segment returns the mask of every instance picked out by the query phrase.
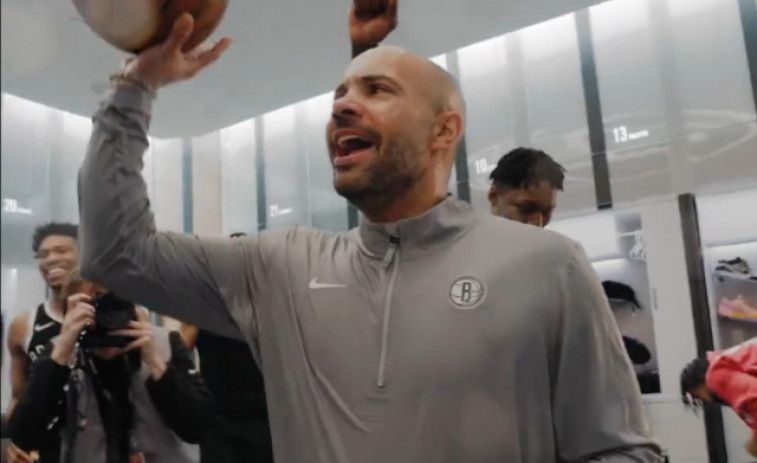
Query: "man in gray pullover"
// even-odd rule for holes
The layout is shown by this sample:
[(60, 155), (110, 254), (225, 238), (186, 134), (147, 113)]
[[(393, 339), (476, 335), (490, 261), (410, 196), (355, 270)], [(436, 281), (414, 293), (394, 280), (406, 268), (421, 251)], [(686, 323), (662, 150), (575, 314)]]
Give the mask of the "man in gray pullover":
[(361, 210), (367, 220), (357, 229), (344, 235), (299, 228), (234, 240), (201, 238), (156, 231), (141, 171), (154, 89), (191, 77), (218, 58), (231, 43), (224, 39), (208, 51), (186, 54), (180, 51), (194, 24), (188, 15), (180, 18), (166, 43), (144, 52), (126, 66), (94, 117), (93, 133), (79, 179), (83, 274), (152, 309), (224, 335), (243, 337), (250, 345), (265, 377), (276, 462), (363, 463), (385, 462), (516, 463), (590, 462), (617, 463), (660, 462), (658, 446), (651, 440), (635, 379), (602, 289), (580, 246), (557, 234), (472, 211), (469, 205), (447, 196), (448, 181), (457, 146), (464, 133), (465, 104), (451, 76), (429, 61), (396, 48), (376, 48), (353, 60), (337, 90), (327, 136), (336, 190)]

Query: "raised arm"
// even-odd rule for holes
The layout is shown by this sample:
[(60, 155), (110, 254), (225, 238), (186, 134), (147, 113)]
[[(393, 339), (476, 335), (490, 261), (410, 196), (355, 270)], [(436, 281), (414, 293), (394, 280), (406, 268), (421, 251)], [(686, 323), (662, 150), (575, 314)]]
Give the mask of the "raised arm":
[[(254, 292), (256, 268), (262, 267), (257, 238), (229, 241), (224, 239), (210, 240), (156, 231), (144, 181), (141, 175), (143, 154), (148, 147), (147, 133), (153, 92), (162, 86), (191, 77), (216, 60), (229, 45), (229, 40), (220, 41), (212, 50), (183, 54), (181, 47), (191, 33), (194, 24), (190, 15), (184, 15), (178, 20), (166, 43), (147, 50), (129, 62), (93, 118), (93, 130), (85, 159), (79, 175), (79, 192), (82, 274), (84, 278), (100, 283), (123, 297), (162, 313), (228, 336), (239, 337), (239, 331), (229, 315), (230, 307), (223, 295), (234, 293), (235, 313), (251, 312), (252, 298), (242, 298), (243, 291)], [(255, 327), (251, 313), (250, 324), (243, 328)]]
[(554, 348), (555, 358), (553, 364), (553, 410), (559, 460), (567, 462), (627, 463), (661, 463), (659, 446), (651, 439), (651, 431), (646, 420), (637, 381), (621, 340), (620, 334), (599, 281), (583, 251), (576, 245), (572, 251), (561, 282), (562, 306)]
[(367, 50), (377, 47), (398, 25), (398, 0), (353, 0), (353, 5), (350, 11), (349, 20), (349, 29), (353, 59)]

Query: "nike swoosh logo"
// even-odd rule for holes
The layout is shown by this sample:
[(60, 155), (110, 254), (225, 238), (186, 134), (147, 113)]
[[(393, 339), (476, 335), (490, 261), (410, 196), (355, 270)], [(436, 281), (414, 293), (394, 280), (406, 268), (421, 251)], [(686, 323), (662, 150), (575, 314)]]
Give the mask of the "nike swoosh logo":
[(313, 278), (309, 284), (309, 288), (314, 290), (323, 289), (333, 289), (346, 288), (347, 286), (342, 284), (338, 284), (318, 283), (317, 278)]
[(196, 369), (189, 369), (188, 371), (189, 375), (194, 375), (198, 373), (198, 370)]
[(35, 325), (34, 327), (34, 331), (37, 332), (43, 331), (51, 327), (56, 323), (54, 322), (48, 322), (48, 323), (41, 325)]

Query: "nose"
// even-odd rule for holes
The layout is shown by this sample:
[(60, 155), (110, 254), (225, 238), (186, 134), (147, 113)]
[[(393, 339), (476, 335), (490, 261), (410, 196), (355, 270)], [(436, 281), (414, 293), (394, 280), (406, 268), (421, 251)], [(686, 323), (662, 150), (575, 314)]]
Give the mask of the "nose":
[(332, 116), (335, 118), (352, 117), (360, 117), (363, 113), (363, 108), (359, 101), (353, 96), (351, 92), (349, 92), (334, 100)]
[(61, 252), (53, 251), (54, 252), (49, 252), (46, 256), (44, 260), (45, 263), (50, 265), (59, 263), (64, 260), (64, 256)]

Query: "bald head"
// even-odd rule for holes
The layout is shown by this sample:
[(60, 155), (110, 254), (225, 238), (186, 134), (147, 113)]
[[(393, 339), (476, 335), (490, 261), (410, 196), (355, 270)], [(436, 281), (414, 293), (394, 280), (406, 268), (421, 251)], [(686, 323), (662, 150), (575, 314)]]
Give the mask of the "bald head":
[(372, 66), (377, 63), (394, 64), (399, 72), (410, 77), (410, 81), (417, 85), (419, 90), (428, 100), (436, 112), (455, 111), (465, 117), (465, 103), (457, 80), (447, 71), (429, 59), (399, 47), (389, 46), (381, 46), (363, 53), (354, 60), (347, 69), (345, 75), (362, 67)]
[(332, 117), (327, 128), (327, 139), (335, 174), (335, 189), (372, 219), (398, 217), (385, 211), (392, 210), (402, 217), (412, 209), (408, 204), (421, 204), (425, 207), (446, 197), (451, 168), (464, 130), (464, 102), (454, 78), (443, 69), (427, 59), (396, 47), (380, 47), (362, 54), (349, 65), (340, 84), (335, 91)]

